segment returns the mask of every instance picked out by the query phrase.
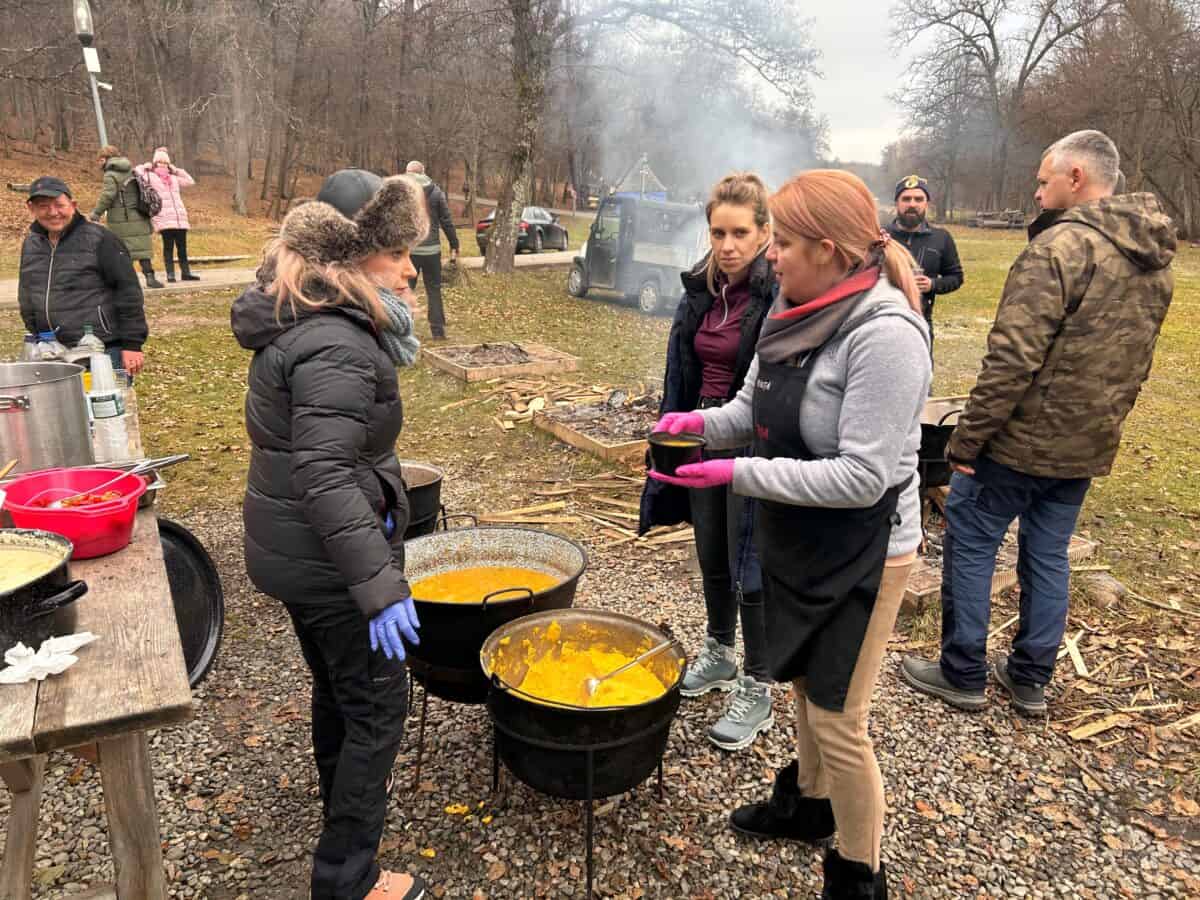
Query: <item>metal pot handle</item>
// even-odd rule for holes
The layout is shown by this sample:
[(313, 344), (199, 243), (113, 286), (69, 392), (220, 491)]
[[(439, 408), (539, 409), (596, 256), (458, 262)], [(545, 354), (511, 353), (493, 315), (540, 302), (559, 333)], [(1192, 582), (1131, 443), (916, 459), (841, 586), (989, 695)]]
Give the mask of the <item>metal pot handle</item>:
[(446, 531), (450, 530), (446, 523), (451, 519), (462, 518), (466, 518), (471, 520), (471, 527), (478, 527), (478, 518), (472, 514), (463, 513), (457, 514), (446, 514), (443, 505), (441, 519), (443, 530)]
[(29, 395), (0, 395), (0, 411), (23, 410), (29, 410), (31, 403)]
[(528, 595), (520, 599), (527, 601), (532, 605), (534, 594), (532, 590), (526, 587), (510, 587), (490, 592), (483, 597), (481, 611), (486, 611), (489, 599), (499, 595), (523, 591)]
[(964, 408), (949, 411), (938, 420), (937, 427), (942, 427), (947, 419), (951, 416), (961, 414)]
[(89, 589), (85, 581), (78, 580), (70, 583), (58, 593), (52, 596), (40, 599), (33, 604), (30, 618), (38, 618), (52, 613), (84, 596)]

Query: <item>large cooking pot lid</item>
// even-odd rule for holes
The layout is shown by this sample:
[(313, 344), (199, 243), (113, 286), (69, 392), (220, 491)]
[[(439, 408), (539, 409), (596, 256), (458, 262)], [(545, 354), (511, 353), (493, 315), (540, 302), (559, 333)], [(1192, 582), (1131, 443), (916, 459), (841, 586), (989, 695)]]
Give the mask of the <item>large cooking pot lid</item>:
[(206, 676), (214, 661), (221, 642), (224, 622), (224, 597), (218, 571), (209, 554), (195, 536), (183, 526), (169, 519), (159, 518), (158, 525), (171, 594), (190, 684), (193, 688)]

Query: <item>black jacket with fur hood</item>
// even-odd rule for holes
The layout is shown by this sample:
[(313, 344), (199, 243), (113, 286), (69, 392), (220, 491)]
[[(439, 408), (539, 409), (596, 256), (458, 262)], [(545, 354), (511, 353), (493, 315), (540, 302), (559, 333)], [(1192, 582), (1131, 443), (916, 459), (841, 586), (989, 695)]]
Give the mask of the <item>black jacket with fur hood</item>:
[[(350, 307), (330, 307), (292, 317), (285, 306), (280, 322), (276, 319), (274, 297), (253, 286), (232, 304), (232, 328), (241, 346), (253, 350), (245, 407), (246, 425), (252, 448), (243, 512), (247, 572), (257, 589), (288, 604), (339, 604), (353, 601), (367, 618), (411, 594), (404, 573), (403, 536), (408, 520), (407, 502), (394, 445), (402, 427), (403, 413), (395, 367), (377, 340), (374, 326), (367, 314)], [(396, 523), (392, 539), (385, 538), (384, 518), (390, 510)]]

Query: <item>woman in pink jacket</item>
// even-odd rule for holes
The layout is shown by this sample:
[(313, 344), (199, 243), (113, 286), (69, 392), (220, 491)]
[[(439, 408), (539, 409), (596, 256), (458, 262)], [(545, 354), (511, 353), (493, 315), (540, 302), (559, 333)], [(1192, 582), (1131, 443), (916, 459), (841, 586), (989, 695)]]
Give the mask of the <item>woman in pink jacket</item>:
[(178, 250), (182, 281), (201, 280), (190, 272), (187, 248), (187, 233), (190, 226), (187, 211), (181, 197), (181, 189), (195, 185), (194, 179), (184, 170), (172, 165), (166, 147), (159, 147), (154, 152), (152, 163), (139, 165), (136, 170), (147, 175), (161, 202), (161, 210), (152, 220), (154, 231), (160, 233), (163, 241), (164, 263), (168, 282), (175, 282), (174, 265), (174, 249)]

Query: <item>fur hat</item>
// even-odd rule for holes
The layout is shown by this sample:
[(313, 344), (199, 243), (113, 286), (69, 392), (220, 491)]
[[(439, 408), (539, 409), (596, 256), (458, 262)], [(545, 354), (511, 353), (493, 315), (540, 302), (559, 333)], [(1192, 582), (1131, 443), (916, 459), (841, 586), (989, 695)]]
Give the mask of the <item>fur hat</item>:
[[(351, 262), (381, 251), (408, 250), (423, 239), (430, 230), (423, 189), (408, 176), (394, 176), (382, 180), (381, 186), (353, 216), (347, 216), (332, 204), (319, 199), (301, 204), (288, 213), (282, 224), (280, 236), (283, 243), (309, 261), (323, 264)], [(336, 172), (325, 184), (342, 174)]]
[(154, 150), (152, 161), (155, 166), (161, 163), (168, 165), (172, 164), (167, 147), (159, 147)]

